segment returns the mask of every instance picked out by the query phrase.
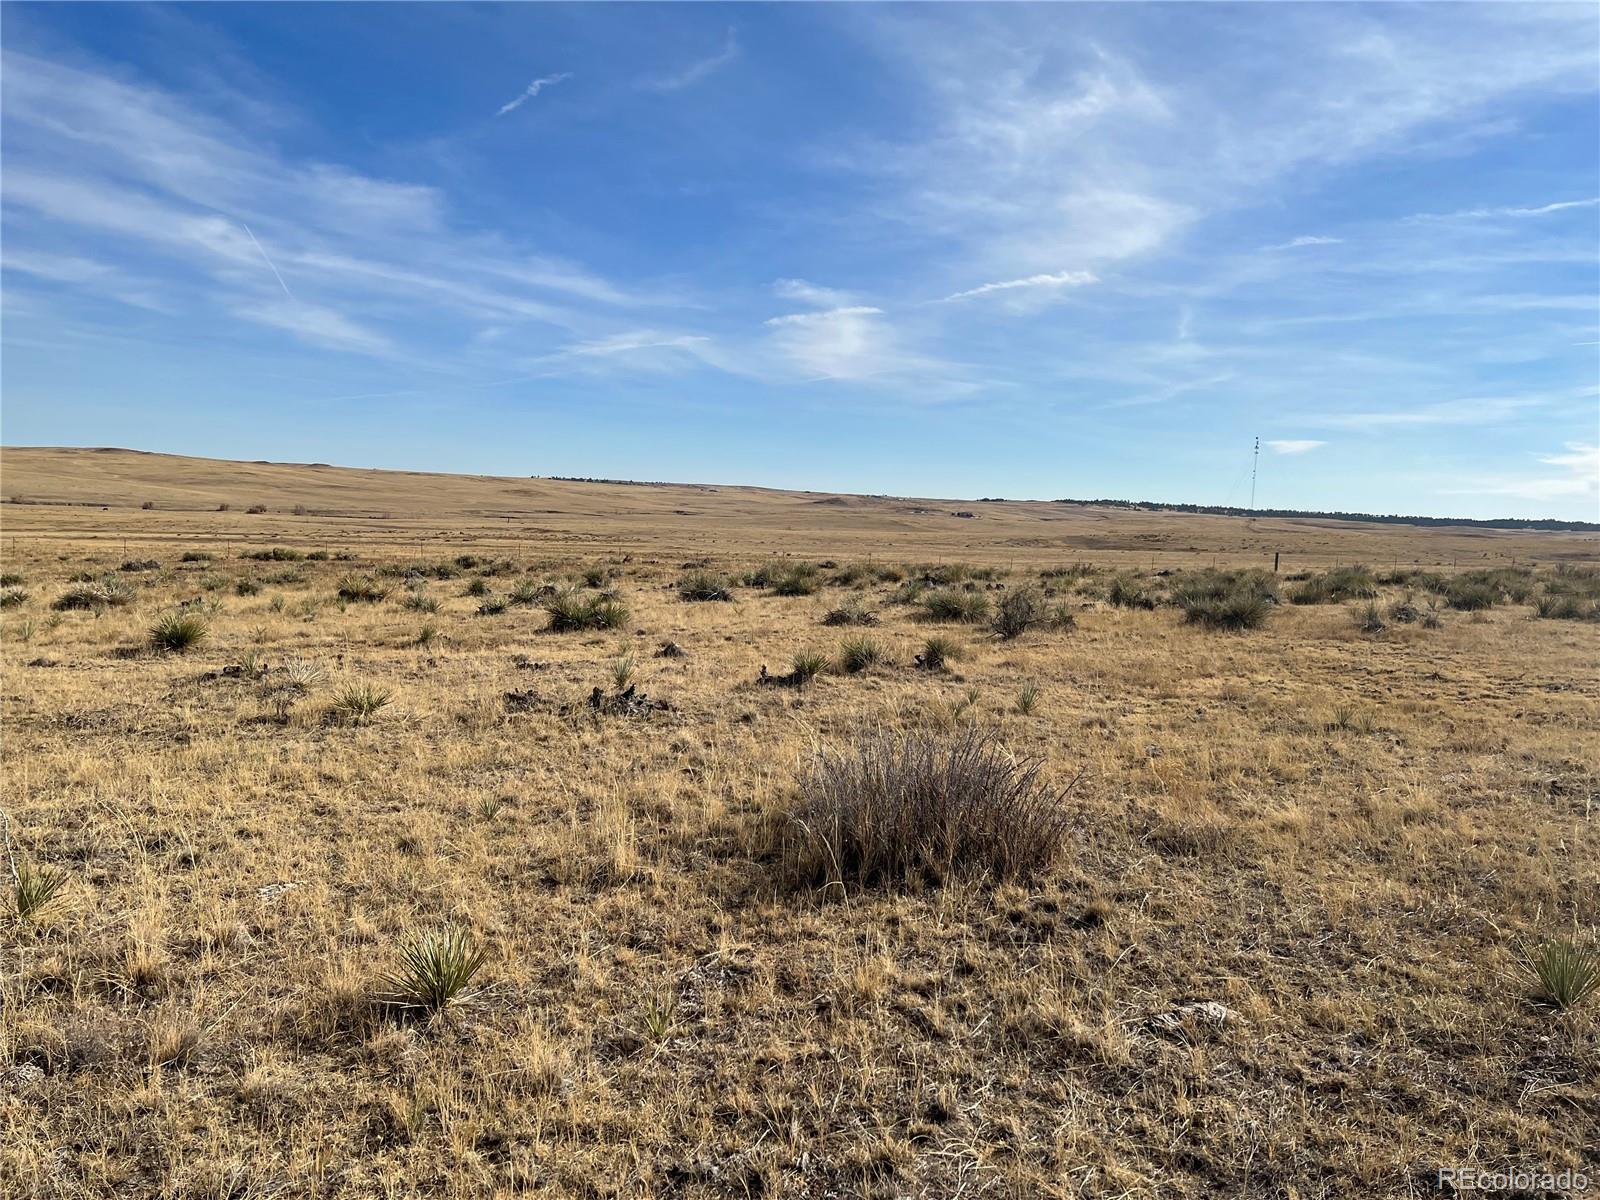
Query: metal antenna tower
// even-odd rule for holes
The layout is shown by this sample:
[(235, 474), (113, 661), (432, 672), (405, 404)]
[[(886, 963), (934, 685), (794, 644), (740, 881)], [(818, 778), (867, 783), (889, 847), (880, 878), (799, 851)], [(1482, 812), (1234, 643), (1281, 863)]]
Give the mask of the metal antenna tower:
[(1251, 480), (1250, 511), (1255, 509), (1257, 469), (1259, 458), (1259, 435), (1254, 440)]

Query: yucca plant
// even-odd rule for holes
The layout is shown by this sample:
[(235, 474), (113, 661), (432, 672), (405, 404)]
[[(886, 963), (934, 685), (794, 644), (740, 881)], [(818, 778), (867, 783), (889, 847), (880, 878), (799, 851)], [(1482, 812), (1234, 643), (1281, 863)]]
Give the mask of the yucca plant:
[(392, 697), (391, 691), (368, 683), (353, 683), (344, 687), (336, 694), (331, 703), (331, 711), (336, 718), (345, 724), (356, 725), (364, 724), (389, 703)]
[(370, 576), (355, 574), (347, 574), (340, 579), (337, 586), (337, 594), (340, 600), (360, 602), (376, 602), (384, 599), (389, 593), (389, 587)]
[(686, 601), (708, 602), (715, 601), (731, 601), (733, 597), (730, 584), (725, 578), (705, 570), (695, 570), (683, 577), (677, 584), (677, 592), (680, 598)]
[(968, 592), (952, 589), (945, 589), (929, 593), (921, 598), (927, 620), (960, 623), (980, 623), (988, 617), (989, 603), (987, 596), (979, 592)]
[(809, 682), (826, 669), (827, 659), (825, 655), (814, 651), (799, 651), (793, 657), (791, 666), (794, 676), (801, 683)]
[(16, 914), (20, 921), (30, 921), (35, 917), (57, 897), (68, 881), (69, 876), (66, 872), (44, 867), (38, 867), (24, 859), (15, 869), (13, 884), (13, 901)]
[(1040, 694), (1040, 690), (1037, 684), (1029, 681), (1022, 684), (1019, 693), (1017, 703), (1017, 711), (1022, 715), (1026, 716), (1031, 715), (1035, 712)]
[(149, 640), (152, 647), (158, 650), (175, 653), (183, 653), (197, 645), (208, 636), (209, 628), (205, 619), (196, 613), (185, 612), (168, 614), (157, 621), (149, 630)]
[(427, 594), (419, 588), (410, 590), (402, 601), (403, 607), (410, 611), (434, 614), (438, 613), (440, 609), (440, 603), (438, 599)]
[(876, 640), (869, 637), (851, 638), (842, 643), (839, 654), (839, 664), (841, 669), (848, 673), (856, 673), (867, 669), (879, 663), (884, 657), (883, 647)]
[(513, 605), (526, 606), (536, 605), (547, 592), (546, 587), (531, 579), (521, 579), (513, 586), (508, 594), (507, 600)]
[(436, 1014), (453, 1001), (467, 999), (472, 993), (465, 991), (487, 960), (487, 947), (476, 946), (469, 931), (453, 926), (440, 930), (414, 934), (403, 941), (398, 948), (399, 964), (396, 970), (385, 978), (382, 1000), (392, 1007)]
[(629, 614), (627, 607), (619, 601), (607, 599), (602, 596), (587, 596), (570, 589), (546, 598), (543, 605), (549, 617), (548, 629), (557, 632), (596, 629), (618, 629), (627, 622)]
[(950, 662), (961, 656), (962, 650), (959, 644), (952, 638), (942, 635), (935, 635), (927, 638), (923, 645), (921, 654), (917, 656), (917, 665), (924, 670), (939, 672), (948, 671)]
[(0, 608), (7, 608), (17, 606), (26, 602), (29, 596), (26, 590), (17, 586), (8, 586), (0, 590)]
[(1584, 946), (1567, 939), (1551, 939), (1543, 942), (1526, 957), (1526, 966), (1537, 986), (1540, 998), (1563, 1010), (1570, 1010), (1600, 991), (1600, 952), (1593, 946)]
[(611, 673), (614, 689), (619, 692), (623, 691), (633, 679), (636, 668), (636, 659), (634, 653), (630, 650), (625, 650), (612, 662)]

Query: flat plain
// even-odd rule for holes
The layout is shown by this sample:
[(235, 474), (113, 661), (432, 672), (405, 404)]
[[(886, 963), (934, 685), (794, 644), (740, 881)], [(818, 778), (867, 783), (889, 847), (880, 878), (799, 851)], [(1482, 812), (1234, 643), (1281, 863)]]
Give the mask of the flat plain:
[[(187, 459), (123, 451), (5, 449), (0, 456), (5, 594), (0, 643), (8, 864), (61, 883), (29, 919), (0, 912), (0, 1195), (58, 1197), (1014, 1197), (1407, 1196), (1436, 1194), (1440, 1166), (1593, 1168), (1600, 1131), (1598, 1001), (1563, 1011), (1541, 997), (1523, 960), (1549, 938), (1592, 945), (1600, 918), (1600, 544), (1597, 535), (1204, 516), (1020, 502), (964, 502), (713, 487), (471, 477)], [(806, 780), (876, 738), (954, 744), (967, 737), (1026, 765), (1069, 820), (1049, 863), (1008, 877), (961, 866), (870, 879), (804, 872)], [(435, 1013), (393, 1003), (403, 949), (447, 929), (484, 954), (469, 987)], [(1207, 618), (1207, 588), (1263, 597), (1241, 629)], [(1016, 637), (991, 624), (1019, 594), (1038, 604)], [(595, 628), (552, 631), (563, 605), (608, 614)]]

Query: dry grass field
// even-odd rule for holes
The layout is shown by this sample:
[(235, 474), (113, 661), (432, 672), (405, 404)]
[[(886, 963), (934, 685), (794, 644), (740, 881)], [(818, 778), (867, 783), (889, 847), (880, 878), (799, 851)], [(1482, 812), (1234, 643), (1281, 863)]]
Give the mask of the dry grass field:
[[(3, 524), (0, 660), (9, 853), (29, 892), (58, 885), (24, 920), (10, 879), (0, 909), (0, 1197), (1366, 1197), (1435, 1195), (1440, 1166), (1594, 1168), (1600, 1139), (1600, 996), (1560, 1009), (1523, 962), (1550, 938), (1593, 946), (1600, 920), (1600, 550), (1593, 535), (1228, 519), (1076, 508), (444, 476), (188, 460), (121, 451), (5, 450)], [(875, 871), (818, 823), (852, 756), (972, 739), (1058, 823), (1053, 851), (1004, 869), (970, 848), (975, 822), (924, 829)], [(421, 938), (448, 932), (483, 959), (466, 988), (435, 1012), (397, 974)], [(551, 631), (552, 613), (613, 626)]]

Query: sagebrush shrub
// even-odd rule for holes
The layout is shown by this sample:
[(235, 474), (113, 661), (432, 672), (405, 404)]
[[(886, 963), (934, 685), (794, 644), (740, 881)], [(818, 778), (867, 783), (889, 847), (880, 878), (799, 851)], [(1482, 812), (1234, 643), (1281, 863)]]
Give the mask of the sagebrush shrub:
[(1045, 613), (1043, 599), (1037, 589), (1027, 587), (1009, 591), (999, 603), (992, 625), (996, 634), (1003, 640), (1012, 640), (1044, 620)]
[(895, 883), (917, 878), (937, 883), (960, 873), (989, 875), (1002, 880), (1028, 876), (1047, 866), (1056, 854), (1072, 817), (1064, 802), (1072, 787), (1056, 790), (1042, 783), (1040, 760), (1019, 760), (1001, 750), (988, 735), (971, 728), (946, 741), (923, 733), (883, 734), (866, 738), (847, 750), (820, 751), (801, 779), (791, 821), (793, 865), (802, 881), (829, 885)]
[(1131, 575), (1124, 574), (1114, 577), (1107, 589), (1106, 600), (1115, 607), (1146, 610), (1153, 610), (1157, 604), (1156, 596), (1143, 582)]

